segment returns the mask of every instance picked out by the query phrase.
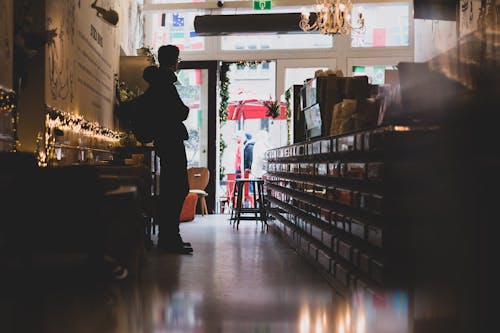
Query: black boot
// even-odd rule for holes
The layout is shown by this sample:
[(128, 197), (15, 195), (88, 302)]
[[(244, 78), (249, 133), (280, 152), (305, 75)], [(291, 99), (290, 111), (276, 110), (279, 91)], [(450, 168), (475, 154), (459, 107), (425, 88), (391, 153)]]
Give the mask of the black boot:
[(193, 249), (190, 245), (190, 243), (185, 242), (184, 243), (180, 237), (178, 238), (170, 239), (160, 239), (158, 242), (158, 249), (159, 249), (163, 252), (167, 253), (184, 254), (192, 254), (193, 250)]

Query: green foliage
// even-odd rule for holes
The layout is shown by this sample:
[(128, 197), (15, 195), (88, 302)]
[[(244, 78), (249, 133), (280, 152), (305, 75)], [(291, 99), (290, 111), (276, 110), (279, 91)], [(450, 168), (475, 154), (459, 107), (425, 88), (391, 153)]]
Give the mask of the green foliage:
[[(227, 75), (229, 68), (229, 63), (223, 61), (220, 65), (219, 75), (220, 85), (219, 93), (220, 97), (219, 110), (219, 125), (221, 128), (228, 118), (228, 114), (227, 109), (229, 97), (229, 90), (230, 81)], [(223, 139), (220, 133), (219, 148), (219, 152), (220, 166), (219, 170), (220, 176), (220, 180), (222, 180), (225, 173), (225, 169), (221, 162), (222, 156), (224, 151), (227, 147), (227, 143)]]
[(291, 118), (292, 113), (291, 96), (291, 89), (293, 88), (290, 88), (285, 91), (286, 110), (287, 126), (287, 136), (288, 144), (291, 144)]
[(287, 89), (285, 92), (286, 110), (286, 114), (287, 118), (290, 118), (291, 116), (291, 100), (290, 102), (291, 96), (291, 89)]
[(229, 69), (229, 63), (223, 61), (220, 66), (219, 78), (220, 80), (220, 86), (219, 93), (220, 95), (219, 114), (220, 125), (222, 126), (227, 119), (228, 115), (227, 109), (229, 97), (229, 88), (230, 82), (227, 73)]
[(227, 148), (227, 144), (222, 137), (222, 133), (221, 132), (220, 137), (219, 154), (222, 155), (223, 151)]
[[(223, 140), (222, 135), (220, 132), (219, 154), (219, 158), (221, 159), (224, 151), (227, 147), (227, 143)], [(222, 181), (224, 177), (225, 171), (225, 167), (224, 167), (221, 162), (220, 165), (219, 172), (220, 170), (219, 177), (220, 181)]]
[(157, 62), (156, 56), (151, 46), (143, 46), (137, 50), (137, 55), (147, 56), (149, 61), (151, 65), (155, 65), (159, 64)]
[(271, 100), (267, 101), (264, 101), (264, 105), (267, 107), (267, 111), (266, 116), (271, 117), (274, 119), (280, 116), (280, 112), (281, 102), (276, 100)]

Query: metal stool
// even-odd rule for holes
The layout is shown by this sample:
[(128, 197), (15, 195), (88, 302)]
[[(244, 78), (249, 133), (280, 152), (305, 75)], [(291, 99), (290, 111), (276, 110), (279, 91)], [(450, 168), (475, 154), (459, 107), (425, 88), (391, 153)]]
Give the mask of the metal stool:
[[(233, 194), (235, 197), (235, 205), (231, 211), (230, 224), (232, 223), (238, 229), (240, 220), (250, 220), (261, 221), (263, 229), (268, 227), (267, 220), (267, 215), (265, 205), (263, 185), (264, 185), (264, 180), (260, 179), (236, 179)], [(246, 207), (244, 203), (245, 199), (245, 186), (250, 186), (253, 184), (254, 191), (252, 200), (253, 206), (251, 207)]]

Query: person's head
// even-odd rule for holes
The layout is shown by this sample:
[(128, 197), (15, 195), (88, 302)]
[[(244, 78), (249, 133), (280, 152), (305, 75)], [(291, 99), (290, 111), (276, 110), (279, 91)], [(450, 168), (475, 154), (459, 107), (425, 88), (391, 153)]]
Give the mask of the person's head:
[(174, 45), (162, 45), (158, 50), (158, 59), (160, 66), (168, 67), (174, 69), (172, 70), (176, 70), (179, 62), (180, 60), (179, 56), (179, 52), (180, 52), (178, 47)]

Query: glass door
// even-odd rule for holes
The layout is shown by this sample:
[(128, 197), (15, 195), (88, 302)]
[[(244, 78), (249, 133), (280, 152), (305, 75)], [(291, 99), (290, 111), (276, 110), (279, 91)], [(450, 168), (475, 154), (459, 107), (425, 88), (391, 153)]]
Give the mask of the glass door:
[(181, 62), (179, 68), (178, 75), (177, 89), (182, 100), (190, 109), (188, 119), (184, 122), (189, 134), (189, 140), (185, 141), (186, 154), (189, 167), (199, 166), (208, 168), (211, 174), (210, 181), (206, 191), (210, 194), (207, 198), (207, 204), (209, 212), (213, 212), (215, 205), (215, 196), (216, 156), (217, 148), (215, 144), (216, 132), (215, 124), (216, 122), (216, 73), (217, 63), (208, 61), (198, 62)]

